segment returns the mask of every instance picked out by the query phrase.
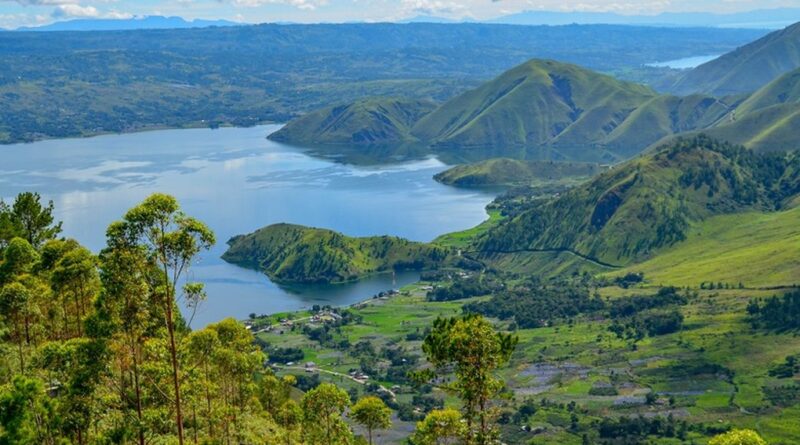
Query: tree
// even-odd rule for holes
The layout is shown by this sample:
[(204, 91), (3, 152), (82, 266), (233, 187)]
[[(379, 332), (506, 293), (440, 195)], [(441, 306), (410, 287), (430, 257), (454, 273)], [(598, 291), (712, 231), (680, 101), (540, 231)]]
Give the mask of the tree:
[[(432, 330), (423, 343), (423, 351), (431, 363), (440, 370), (452, 367), (457, 380), (451, 384), (439, 385), (444, 389), (455, 393), (461, 398), (468, 429), (469, 441), (479, 444), (487, 444), (492, 442), (496, 435), (490, 404), (491, 400), (502, 387), (502, 382), (495, 377), (494, 373), (498, 368), (509, 360), (518, 340), (517, 336), (495, 332), (491, 324), (481, 316), (471, 314), (460, 318), (438, 319), (434, 321)], [(430, 381), (436, 377), (432, 370), (417, 374), (417, 378)]]
[(29, 325), (30, 321), (30, 311), (29, 307), (31, 298), (29, 291), (24, 285), (18, 282), (14, 282), (4, 286), (0, 292), (0, 313), (10, 327), (11, 327), (10, 338), (17, 346), (20, 370), (21, 375), (25, 373), (25, 358), (26, 354), (23, 348), (30, 343)]
[(7, 219), (10, 223), (10, 230), (20, 237), (24, 238), (33, 246), (37, 248), (41, 246), (44, 241), (55, 238), (62, 230), (62, 222), (55, 223), (53, 215), (53, 202), (49, 201), (47, 206), (41, 205), (41, 196), (37, 193), (25, 192), (18, 195), (10, 209), (6, 208), (7, 216), (0, 218), (0, 220)]
[(46, 395), (42, 383), (38, 380), (21, 376), (16, 376), (9, 389), (0, 392), (0, 445), (33, 444), (55, 445), (59, 418), (56, 414), (53, 405), (53, 401)]
[(139, 445), (145, 445), (145, 400), (147, 396), (142, 383), (142, 367), (145, 361), (144, 350), (148, 335), (153, 332), (163, 318), (159, 305), (152, 302), (148, 282), (153, 273), (142, 249), (116, 244), (111, 237), (108, 247), (100, 255), (102, 289), (96, 304), (97, 316), (108, 326), (110, 346), (116, 353), (119, 368), (118, 387), (128, 389), (119, 392), (120, 406), (128, 417), (128, 411), (134, 411), (136, 422), (127, 422), (119, 428), (126, 429), (135, 429)]
[(368, 435), (368, 441), (370, 445), (373, 445), (373, 431), (377, 429), (385, 429), (391, 427), (391, 410), (380, 398), (373, 396), (368, 396), (360, 399), (351, 409), (350, 415), (353, 420), (367, 429)]
[(412, 438), (413, 445), (448, 445), (458, 443), (466, 434), (466, 427), (459, 411), (449, 408), (441, 410), (433, 410), (421, 421), (417, 423), (415, 432)]
[(302, 400), (304, 433), (306, 443), (333, 445), (348, 445), (352, 443), (353, 439), (352, 433), (342, 417), (349, 404), (349, 397), (347, 392), (329, 383), (323, 383), (305, 394)]
[(176, 309), (178, 298), (176, 286), (195, 258), (201, 251), (209, 249), (215, 242), (214, 234), (205, 224), (182, 213), (176, 199), (166, 194), (153, 194), (137, 206), (128, 211), (121, 222), (109, 227), (116, 245), (130, 244), (130, 248), (137, 246), (144, 250), (161, 272), (155, 294), (159, 296), (165, 312), (165, 324), (168, 334), (168, 346), (171, 366), (175, 413), (179, 445), (184, 444), (183, 417), (180, 386), (181, 382), (178, 349)]
[(767, 445), (767, 442), (762, 439), (756, 431), (745, 429), (735, 430), (716, 436), (709, 441), (709, 445)]

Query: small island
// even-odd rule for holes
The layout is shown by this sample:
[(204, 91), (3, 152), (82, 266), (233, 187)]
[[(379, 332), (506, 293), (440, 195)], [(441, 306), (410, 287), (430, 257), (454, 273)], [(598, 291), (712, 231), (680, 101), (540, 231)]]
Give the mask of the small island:
[(265, 227), (247, 235), (235, 236), (228, 241), (229, 248), (222, 257), (227, 262), (263, 272), (272, 280), (279, 283), (340, 283), (356, 280), (372, 274), (393, 271), (422, 270), (435, 267), (445, 261), (449, 254), (449, 250), (441, 247), (388, 236), (362, 237), (350, 237), (334, 231), (291, 224), (276, 224)]

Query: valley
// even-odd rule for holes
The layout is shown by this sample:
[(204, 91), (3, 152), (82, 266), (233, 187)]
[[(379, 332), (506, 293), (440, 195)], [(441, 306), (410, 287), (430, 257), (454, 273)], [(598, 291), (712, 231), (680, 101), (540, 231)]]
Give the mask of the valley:
[[(234, 26), (231, 21), (168, 19), (182, 30), (150, 20), (147, 29), (58, 32), (59, 26), (135, 27), (135, 18), (57, 23), (37, 31), (0, 32), (0, 159), (0, 445), (200, 444), (293, 445), (790, 445), (800, 443), (800, 277), (800, 23), (778, 30), (593, 24), (536, 26), (490, 23), (276, 23)], [(253, 2), (247, 8), (299, 9), (310, 17), (326, 13), (339, 1), (321, 2)], [(82, 6), (47, 3), (59, 13)], [(507, 17), (541, 17), (531, 11)]]

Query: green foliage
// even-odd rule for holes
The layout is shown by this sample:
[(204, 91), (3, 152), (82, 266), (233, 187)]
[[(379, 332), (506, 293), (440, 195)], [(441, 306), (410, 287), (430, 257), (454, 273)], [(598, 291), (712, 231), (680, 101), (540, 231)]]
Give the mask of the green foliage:
[(433, 410), (421, 421), (417, 423), (416, 430), (411, 440), (414, 445), (453, 445), (459, 443), (462, 437), (466, 436), (465, 424), (462, 421), (462, 416), (457, 410), (451, 409), (445, 409), (441, 410)]
[(603, 301), (596, 297), (591, 295), (585, 287), (562, 283), (557, 286), (549, 286), (534, 282), (523, 285), (513, 289), (496, 293), (490, 300), (466, 304), (463, 308), (464, 313), (477, 313), (489, 317), (496, 317), (504, 320), (512, 318), (518, 327), (526, 329), (540, 327), (573, 318), (584, 313), (596, 312), (605, 307)]
[(55, 223), (53, 215), (53, 204), (51, 200), (46, 207), (41, 204), (41, 196), (37, 193), (26, 192), (18, 195), (10, 207), (0, 200), (0, 247), (4, 247), (16, 236), (24, 239), (35, 248), (40, 247), (45, 241), (55, 238), (61, 231), (62, 222)]
[(304, 427), (304, 438), (307, 443), (322, 443), (334, 445), (346, 445), (352, 443), (354, 438), (342, 416), (351, 403), (347, 392), (329, 383), (324, 383), (303, 395), (302, 404), (304, 415), (303, 423)]
[(781, 296), (774, 296), (762, 301), (755, 300), (748, 305), (747, 310), (755, 325), (775, 330), (795, 330), (800, 329), (800, 291), (789, 292)]
[(355, 422), (367, 429), (368, 433), (368, 441), (370, 445), (373, 443), (373, 431), (377, 429), (385, 429), (391, 427), (391, 410), (380, 398), (372, 396), (367, 396), (360, 399), (351, 407), (350, 416)]
[(759, 436), (757, 432), (750, 430), (734, 430), (720, 435), (719, 435), (711, 439), (708, 445), (767, 445), (767, 443)]
[(419, 270), (434, 267), (446, 259), (449, 252), (445, 249), (427, 244), (410, 242), (399, 238), (385, 236), (381, 237), (353, 238), (329, 230), (310, 228), (287, 224), (278, 224), (263, 228), (249, 235), (237, 236), (229, 241), (229, 248), (223, 256), (226, 261), (263, 271), (273, 280), (281, 282), (341, 282), (356, 279), (372, 273), (386, 272), (394, 270)]
[[(425, 339), (422, 348), (429, 362), (439, 370), (452, 366), (456, 379), (454, 383), (441, 385), (444, 389), (454, 392), (462, 401), (468, 437), (477, 444), (488, 444), (497, 439), (497, 432), (494, 425), (496, 414), (491, 406), (491, 401), (501, 389), (503, 383), (494, 374), (499, 367), (508, 362), (518, 342), (518, 337), (495, 331), (491, 324), (479, 315), (469, 315), (459, 318), (437, 318), (430, 333)], [(433, 379), (433, 373), (429, 370), (420, 374), (421, 378)]]

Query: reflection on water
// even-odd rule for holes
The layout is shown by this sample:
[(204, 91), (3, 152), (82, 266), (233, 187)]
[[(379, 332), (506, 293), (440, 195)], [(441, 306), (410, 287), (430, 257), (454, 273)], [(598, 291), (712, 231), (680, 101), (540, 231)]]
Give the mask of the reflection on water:
[(662, 62), (658, 62), (647, 64), (647, 66), (656, 67), (663, 67), (675, 69), (691, 69), (711, 61), (719, 57), (719, 55), (706, 55), (704, 56), (696, 56)]
[[(0, 195), (7, 201), (21, 191), (37, 191), (55, 203), (58, 218), (64, 221), (65, 235), (76, 239), (96, 252), (103, 247), (105, 228), (128, 209), (155, 191), (176, 195), (187, 213), (203, 220), (215, 231), (219, 242), (191, 271), (191, 279), (206, 282), (209, 299), (196, 315), (196, 327), (229, 316), (242, 318), (251, 313), (271, 313), (302, 308), (315, 304), (351, 304), (381, 291), (412, 282), (418, 277), (413, 274), (375, 276), (360, 282), (341, 285), (281, 288), (259, 273), (230, 265), (219, 259), (229, 238), (279, 221), (334, 229), (353, 236), (389, 234), (426, 242), (443, 233), (469, 228), (486, 218), (484, 207), (493, 198), (490, 192), (459, 190), (433, 182), (432, 176), (447, 167), (441, 161), (403, 149), (396, 153), (387, 148), (372, 150), (357, 147), (348, 151), (362, 155), (333, 159), (309, 155), (306, 150), (267, 141), (264, 136), (280, 127), (274, 125), (251, 128), (171, 130), (80, 139), (56, 140), (0, 147)], [(363, 160), (353, 165), (350, 158)]]

